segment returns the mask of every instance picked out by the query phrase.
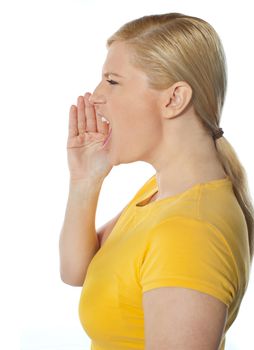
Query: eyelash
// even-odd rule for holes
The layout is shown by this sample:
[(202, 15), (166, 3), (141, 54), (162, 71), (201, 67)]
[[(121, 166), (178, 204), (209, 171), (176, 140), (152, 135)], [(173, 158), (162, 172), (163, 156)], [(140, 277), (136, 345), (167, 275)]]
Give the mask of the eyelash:
[(118, 83), (112, 80), (108, 80), (106, 81), (110, 83), (108, 84), (114, 85), (118, 84)]

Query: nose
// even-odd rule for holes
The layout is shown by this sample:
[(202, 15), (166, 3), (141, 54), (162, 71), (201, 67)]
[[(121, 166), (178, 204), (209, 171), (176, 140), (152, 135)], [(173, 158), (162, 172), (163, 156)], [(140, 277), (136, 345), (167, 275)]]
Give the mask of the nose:
[(99, 104), (103, 104), (106, 103), (106, 99), (104, 95), (102, 94), (98, 94), (96, 90), (98, 89), (95, 89), (93, 93), (90, 96), (88, 100), (89, 100), (89, 104), (90, 103), (93, 105)]

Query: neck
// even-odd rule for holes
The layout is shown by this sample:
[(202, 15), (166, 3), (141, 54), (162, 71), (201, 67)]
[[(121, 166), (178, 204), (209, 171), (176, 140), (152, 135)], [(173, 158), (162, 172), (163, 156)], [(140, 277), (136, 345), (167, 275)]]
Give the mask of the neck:
[(206, 182), (218, 179), (225, 178), (226, 174), (219, 160), (218, 155), (214, 141), (210, 135), (204, 135), (197, 138), (195, 143), (192, 138), (190, 145), (189, 146), (185, 143), (169, 149), (177, 149), (177, 152), (165, 152), (165, 147), (160, 156), (155, 157), (156, 161), (152, 164), (156, 171), (156, 176), (158, 187), (158, 192), (156, 195), (156, 199), (161, 199), (170, 196), (176, 195), (201, 182)]

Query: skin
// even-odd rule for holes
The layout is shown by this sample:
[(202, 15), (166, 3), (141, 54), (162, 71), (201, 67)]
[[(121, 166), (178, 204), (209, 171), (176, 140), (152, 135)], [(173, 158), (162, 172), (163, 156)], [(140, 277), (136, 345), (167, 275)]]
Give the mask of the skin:
[[(159, 191), (152, 197), (151, 201), (179, 194), (198, 183), (224, 178), (226, 175), (219, 161), (214, 141), (211, 135), (206, 132), (201, 125), (190, 101), (192, 96), (192, 90), (188, 83), (181, 81), (176, 82), (168, 88), (160, 91), (149, 88), (146, 74), (132, 65), (130, 60), (131, 50), (125, 43), (115, 42), (110, 47), (102, 71), (102, 79), (88, 100), (97, 112), (105, 116), (110, 122), (112, 129), (112, 136), (107, 146), (112, 165), (142, 161), (146, 162), (152, 165), (156, 171), (156, 177)], [(123, 77), (118, 77), (112, 74), (107, 77), (103, 77), (106, 72), (115, 72)], [(107, 80), (113, 80), (118, 83), (112, 86)]]
[[(103, 68), (101, 81), (90, 97), (90, 102), (94, 107), (97, 113), (104, 115), (110, 122), (112, 129), (112, 137), (107, 145), (108, 156), (112, 165), (142, 161), (149, 163), (155, 168), (158, 187), (158, 192), (149, 201), (153, 201), (181, 193), (196, 184), (226, 177), (218, 158), (214, 140), (202, 127), (190, 102), (192, 94), (192, 89), (185, 81), (178, 81), (167, 89), (158, 91), (149, 88), (146, 74), (133, 66), (130, 61), (131, 51), (124, 43), (115, 42), (109, 49)], [(207, 294), (186, 288), (176, 287), (165, 287), (154, 289), (144, 292), (142, 298), (144, 313), (145, 346), (147, 350), (161, 349), (190, 350), (213, 350), (218, 349), (227, 317), (227, 306), (219, 300)], [(105, 72), (114, 72), (120, 74), (121, 78), (112, 75), (104, 77)], [(119, 84), (111, 86), (107, 79), (111, 79)]]
[(144, 324), (145, 338), (145, 350), (218, 350), (226, 324), (228, 313), (227, 305), (211, 295), (187, 288), (179, 287), (163, 287), (150, 290), (143, 293)]

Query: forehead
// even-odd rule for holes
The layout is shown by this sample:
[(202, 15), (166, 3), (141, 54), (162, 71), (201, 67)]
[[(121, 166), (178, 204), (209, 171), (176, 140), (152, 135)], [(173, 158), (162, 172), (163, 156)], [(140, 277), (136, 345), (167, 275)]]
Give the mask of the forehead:
[[(105, 77), (105, 74), (110, 72), (117, 74), (119, 82), (126, 84), (126, 86), (131, 87), (135, 87), (135, 89), (142, 89), (149, 90), (148, 78), (146, 74), (140, 69), (136, 67), (132, 64), (131, 59), (133, 57), (133, 53), (129, 46), (122, 42), (115, 42), (109, 47), (106, 59), (102, 68), (102, 76)], [(112, 75), (112, 77), (116, 77), (116, 75)]]
[(103, 75), (107, 73), (114, 73), (119, 77), (124, 77), (128, 76), (134, 72), (135, 68), (131, 63), (130, 61), (131, 53), (130, 55), (130, 50), (126, 45), (126, 44), (118, 42), (115, 42), (109, 47), (108, 52), (105, 61), (102, 68), (102, 73)]

